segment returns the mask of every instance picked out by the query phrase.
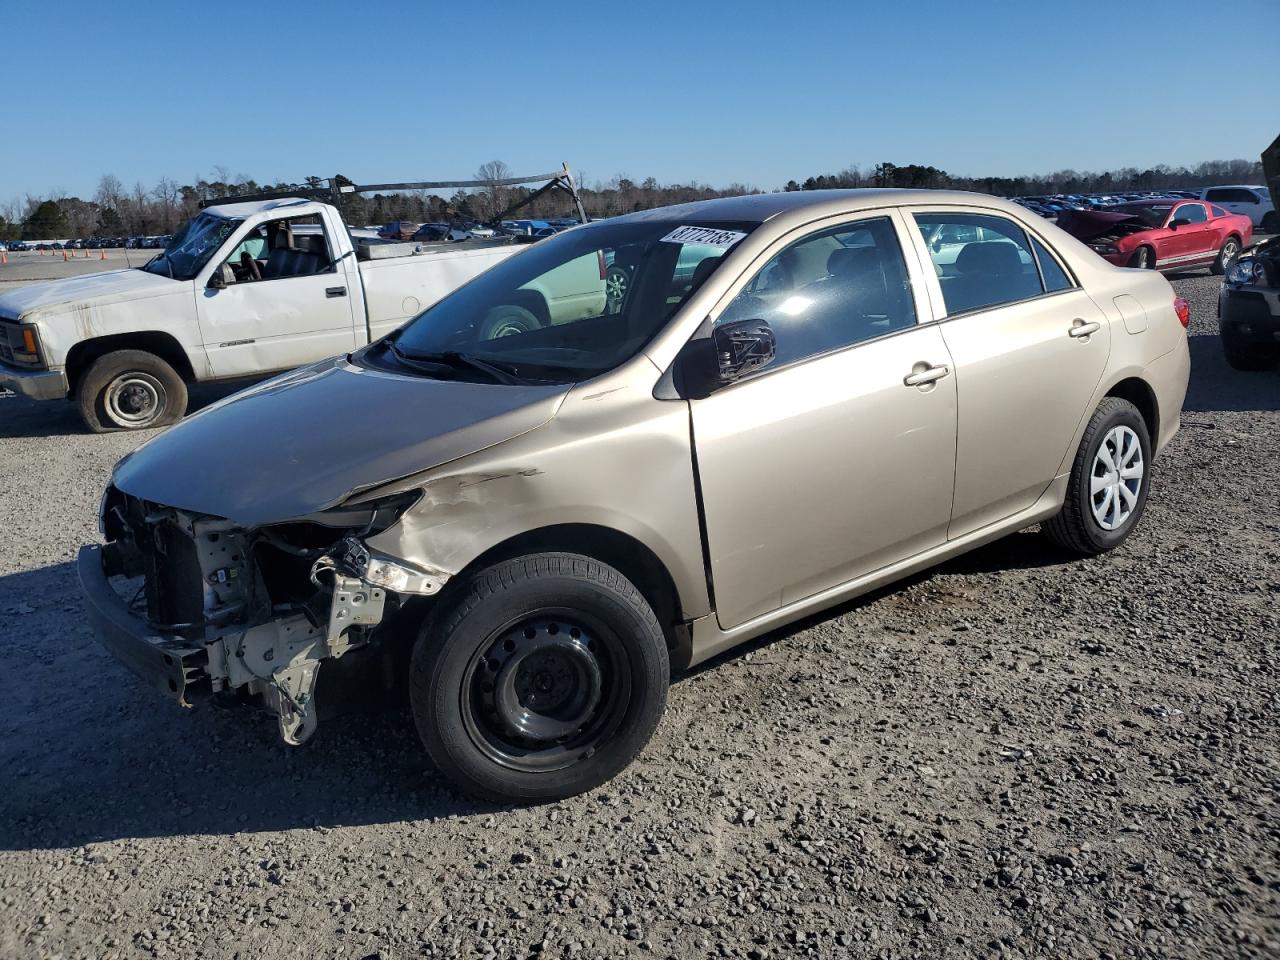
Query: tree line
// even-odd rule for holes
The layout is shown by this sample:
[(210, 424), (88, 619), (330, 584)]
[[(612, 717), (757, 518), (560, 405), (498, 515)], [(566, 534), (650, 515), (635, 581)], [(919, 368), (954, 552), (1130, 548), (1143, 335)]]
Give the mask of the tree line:
[[(129, 189), (114, 174), (103, 175), (92, 198), (29, 195), (0, 207), (0, 239), (51, 239), (170, 234), (199, 211), (203, 203), (225, 196), (266, 191), (285, 191), (323, 186), (320, 177), (310, 177), (299, 183), (261, 183), (244, 174), (234, 175), (219, 166), (211, 176), (184, 185), (165, 177), (149, 188), (139, 182)], [(1100, 193), (1190, 188), (1227, 183), (1263, 183), (1264, 179), (1260, 161), (1222, 160), (1181, 167), (1162, 165), (1144, 169), (1129, 167), (1099, 172), (1082, 172), (1068, 169), (1037, 176), (1005, 177), (964, 177), (928, 165), (881, 163), (865, 169), (855, 165), (836, 172), (789, 180), (782, 189), (792, 191), (838, 188), (877, 187), (968, 190), (1006, 197), (1067, 193)], [(400, 220), (432, 222), (458, 219), (488, 221), (533, 192), (538, 186), (491, 186), (457, 191), (448, 196), (422, 191), (366, 196), (344, 194), (343, 217), (356, 227)], [(737, 182), (721, 188), (699, 183), (661, 184), (652, 176), (639, 181), (622, 176), (588, 186), (579, 174), (579, 193), (589, 217), (598, 218), (666, 205), (763, 191)], [(566, 195), (549, 191), (512, 215), (527, 219), (572, 215)], [(512, 176), (507, 164), (494, 160), (477, 170), (475, 180), (496, 181)], [(338, 182), (353, 183), (340, 175)]]

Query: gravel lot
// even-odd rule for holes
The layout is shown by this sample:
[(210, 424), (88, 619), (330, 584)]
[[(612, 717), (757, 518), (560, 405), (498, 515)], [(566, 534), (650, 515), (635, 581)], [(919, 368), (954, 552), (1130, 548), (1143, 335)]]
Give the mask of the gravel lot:
[(674, 683), (665, 723), (639, 761), (615, 782), (586, 797), (532, 809), (489, 808), (454, 794), (429, 771), (405, 711), (357, 714), (331, 723), (303, 750), (281, 747), (270, 717), (209, 709), (184, 713), (144, 688), (95, 644), (83, 620), (73, 568), (75, 549), (96, 536), (95, 508), (111, 466), (138, 438), (83, 434), (71, 407), (0, 398), (0, 957), (687, 957), (880, 956), (1274, 957), (1280, 954), (1280, 694), (1275, 657), (1280, 629), (1280, 373), (1236, 374), (1221, 361), (1214, 316), (1217, 281), (1200, 273), (1174, 282), (1193, 307), (1193, 376), (1182, 433), (1158, 464), (1146, 519), (1127, 546), (1098, 560), (1073, 560), (1026, 532), (724, 657)]

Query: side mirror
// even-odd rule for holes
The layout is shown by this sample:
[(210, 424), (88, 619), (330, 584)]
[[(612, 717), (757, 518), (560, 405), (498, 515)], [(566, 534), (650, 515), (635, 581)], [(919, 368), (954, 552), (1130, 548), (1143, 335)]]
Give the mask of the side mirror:
[(1175, 230), (1182, 226), (1188, 225), (1191, 221), (1188, 219), (1182, 218), (1178, 218), (1171, 221), (1168, 228)]
[(675, 386), (680, 396), (690, 399), (699, 399), (708, 396), (717, 388), (734, 382), (771, 362), (776, 354), (776, 341), (770, 326), (764, 320), (748, 320), (729, 323), (713, 328), (711, 336), (691, 340), (678, 356), (673, 370)]
[(227, 289), (228, 283), (223, 272), (223, 267), (218, 267), (211, 275), (207, 283), (208, 289), (218, 290)]
[(767, 321), (758, 319), (730, 322), (713, 328), (712, 335), (718, 362), (719, 381), (723, 384), (735, 382), (770, 363), (776, 355), (776, 338)]

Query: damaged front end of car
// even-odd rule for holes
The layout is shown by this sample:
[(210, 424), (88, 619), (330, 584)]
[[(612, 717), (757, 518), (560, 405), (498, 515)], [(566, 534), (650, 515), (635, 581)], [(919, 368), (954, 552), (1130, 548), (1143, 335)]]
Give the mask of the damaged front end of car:
[(136, 673), (186, 706), (204, 697), (254, 696), (277, 716), (282, 740), (300, 745), (314, 733), (317, 723), (315, 692), (320, 664), (377, 642), (377, 628), (410, 598), (438, 594), (449, 575), (370, 550), (364, 541), (390, 528), (421, 495), (417, 490), (353, 506), (341, 506), (282, 522), (248, 529), (226, 519), (146, 501), (111, 486), (103, 497), (100, 525), (105, 544), (81, 548), (78, 570), (95, 632), (106, 647)]

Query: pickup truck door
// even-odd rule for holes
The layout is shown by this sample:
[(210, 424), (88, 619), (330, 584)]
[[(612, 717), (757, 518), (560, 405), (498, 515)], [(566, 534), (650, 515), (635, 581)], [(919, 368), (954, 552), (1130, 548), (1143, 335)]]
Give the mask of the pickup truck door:
[[(208, 277), (196, 285), (197, 312), (212, 377), (218, 379), (253, 375), (287, 369), (353, 350), (364, 337), (357, 339), (355, 299), (361, 297), (360, 280), (352, 255), (333, 263), (335, 249), (346, 250), (346, 244), (337, 245), (318, 215), (305, 217), (279, 218), (248, 223), (233, 235), (206, 273), (227, 279), (226, 287), (209, 286)], [(248, 260), (256, 264), (257, 279)]]
[(755, 374), (690, 403), (697, 466), (718, 622), (725, 630), (944, 543), (951, 510), (957, 416), (955, 375), (937, 324), (917, 325), (918, 310), (902, 252), (902, 224), (895, 212), (805, 229), (775, 246), (714, 322), (718, 325), (744, 320), (766, 320), (777, 338), (776, 359)]

